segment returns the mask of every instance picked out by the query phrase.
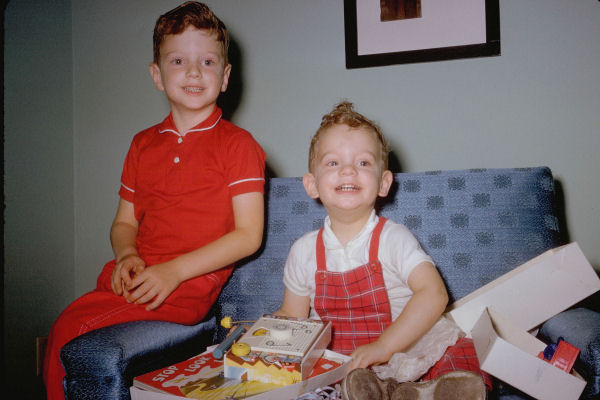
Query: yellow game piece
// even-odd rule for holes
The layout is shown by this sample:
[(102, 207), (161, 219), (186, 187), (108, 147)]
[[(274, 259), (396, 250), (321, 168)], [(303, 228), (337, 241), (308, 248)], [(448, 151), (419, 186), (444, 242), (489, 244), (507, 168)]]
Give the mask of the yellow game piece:
[(245, 343), (236, 343), (232, 345), (231, 350), (233, 354), (239, 357), (241, 357), (245, 356), (249, 354), (251, 349), (249, 345)]
[(232, 326), (232, 318), (228, 316), (223, 318), (222, 317), (221, 323), (220, 321), (221, 326), (227, 329), (230, 329)]
[(256, 330), (251, 334), (254, 336), (265, 336), (267, 335), (269, 331), (268, 330), (263, 328), (260, 328)]
[(228, 329), (229, 329), (235, 324), (248, 323), (252, 323), (256, 321), (232, 321), (232, 318), (229, 316), (225, 316), (227, 317), (222, 318), (220, 322), (220, 325), (225, 328)]

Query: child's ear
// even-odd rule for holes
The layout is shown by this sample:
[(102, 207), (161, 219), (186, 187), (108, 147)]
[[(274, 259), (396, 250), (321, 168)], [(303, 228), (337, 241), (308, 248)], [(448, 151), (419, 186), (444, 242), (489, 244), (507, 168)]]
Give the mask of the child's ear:
[(309, 197), (315, 199), (319, 197), (318, 191), (317, 189), (316, 180), (313, 174), (311, 173), (306, 173), (305, 175), (304, 173), (302, 180), (305, 190)]
[(150, 74), (156, 88), (160, 91), (164, 91), (164, 87), (159, 66), (154, 62), (152, 62), (149, 67)]
[(391, 171), (389, 170), (385, 170), (382, 175), (381, 183), (380, 188), (378, 195), (381, 197), (386, 197), (389, 192), (391, 185), (393, 182), (393, 175)]
[(228, 86), (229, 78), (230, 78), (231, 68), (232, 68), (231, 64), (227, 64), (224, 69), (223, 81), (221, 87), (221, 92), (225, 92)]

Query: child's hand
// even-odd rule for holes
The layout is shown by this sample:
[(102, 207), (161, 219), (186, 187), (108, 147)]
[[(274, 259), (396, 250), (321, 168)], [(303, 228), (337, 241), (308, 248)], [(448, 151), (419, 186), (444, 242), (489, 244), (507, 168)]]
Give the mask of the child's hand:
[(120, 296), (126, 294), (126, 287), (131, 284), (133, 278), (145, 269), (145, 263), (139, 256), (131, 254), (118, 262), (113, 270), (111, 280), (111, 287), (114, 293)]
[(366, 368), (370, 366), (387, 362), (391, 358), (392, 354), (382, 343), (376, 341), (369, 344), (358, 347), (351, 355), (352, 359), (350, 366), (350, 370), (358, 368)]
[(179, 285), (180, 281), (168, 262), (147, 268), (141, 273), (136, 275), (129, 285), (125, 287), (126, 291), (125, 298), (129, 303), (144, 304), (151, 302), (146, 308), (149, 312), (159, 307), (163, 302)]

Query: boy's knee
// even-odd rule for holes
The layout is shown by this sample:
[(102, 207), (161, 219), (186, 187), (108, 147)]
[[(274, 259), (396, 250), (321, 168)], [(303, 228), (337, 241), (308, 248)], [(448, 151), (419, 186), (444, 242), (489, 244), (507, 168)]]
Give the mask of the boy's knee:
[(80, 336), (66, 343), (62, 348), (60, 354), (61, 360), (66, 371), (76, 371), (80, 374), (94, 376), (111, 376), (120, 372), (123, 356), (123, 348), (116, 343), (103, 335), (94, 335), (92, 331), (90, 334)]
[(70, 341), (63, 346), (60, 353), (61, 361), (66, 373), (64, 381), (65, 389), (68, 398), (122, 398), (129, 383), (125, 381), (123, 371), (125, 364), (123, 354), (123, 350), (118, 344), (106, 339), (101, 335), (96, 335), (94, 331), (78, 337)]

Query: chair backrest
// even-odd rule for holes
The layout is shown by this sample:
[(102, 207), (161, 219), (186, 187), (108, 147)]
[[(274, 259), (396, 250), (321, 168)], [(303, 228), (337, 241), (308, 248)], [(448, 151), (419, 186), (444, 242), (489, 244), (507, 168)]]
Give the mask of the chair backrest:
[[(380, 215), (406, 225), (418, 239), (426, 252), (432, 256), (447, 286), (451, 301), (457, 300), (539, 254), (559, 245), (558, 222), (554, 212), (554, 181), (550, 170), (545, 167), (511, 169), (484, 169), (395, 174), (395, 180), (391, 194), (378, 205)], [(271, 178), (266, 186), (267, 218), (263, 247), (256, 255), (239, 263), (230, 280), (224, 288), (217, 303), (216, 312), (218, 320), (223, 316), (230, 316), (235, 320), (254, 320), (263, 314), (275, 311), (280, 307), (283, 295), (282, 273), (289, 249), (294, 241), (306, 232), (320, 228), (326, 214), (322, 205), (306, 195), (300, 178)], [(217, 340), (223, 339), (224, 330), (217, 332)]]

